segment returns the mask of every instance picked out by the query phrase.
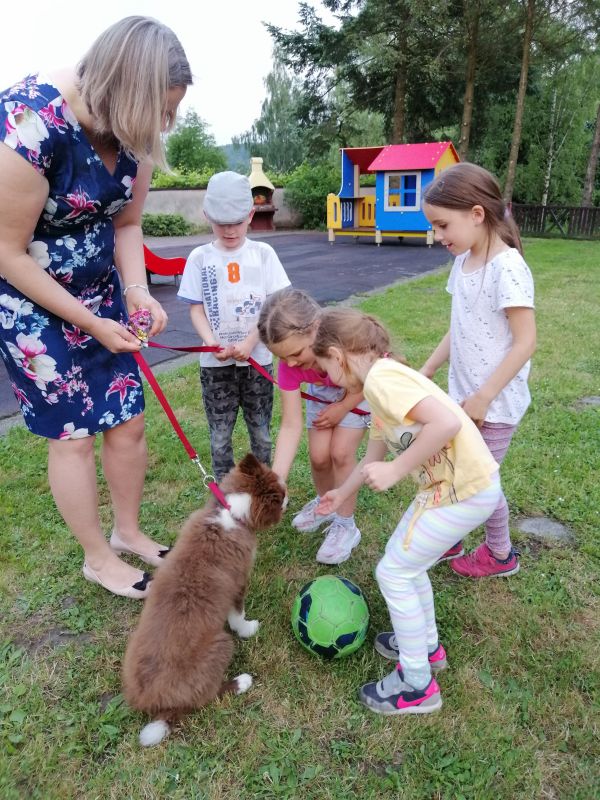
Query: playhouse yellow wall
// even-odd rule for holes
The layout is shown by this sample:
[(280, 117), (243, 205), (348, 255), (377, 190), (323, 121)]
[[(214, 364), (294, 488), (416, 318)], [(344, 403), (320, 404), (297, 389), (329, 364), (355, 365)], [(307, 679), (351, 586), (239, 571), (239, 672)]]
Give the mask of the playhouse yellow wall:
[(444, 170), (453, 165), (459, 162), (458, 161), (450, 147), (448, 147), (439, 160), (436, 165), (434, 174), (436, 176)]

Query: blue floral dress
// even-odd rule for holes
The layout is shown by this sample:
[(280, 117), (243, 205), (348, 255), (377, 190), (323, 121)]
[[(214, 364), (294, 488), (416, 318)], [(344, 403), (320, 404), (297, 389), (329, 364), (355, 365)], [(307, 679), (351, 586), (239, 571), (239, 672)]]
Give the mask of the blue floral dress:
[[(110, 174), (57, 89), (40, 75), (34, 75), (0, 94), (0, 140), (20, 154), (49, 181), (49, 195), (27, 252), (49, 275), (95, 314), (122, 322), (127, 318), (114, 261), (114, 228), (112, 217), (131, 200), (138, 163), (121, 148), (114, 173)], [(136, 362), (130, 354), (112, 354), (94, 338), (29, 300), (0, 275), (0, 351), (27, 425), (33, 433), (52, 439), (79, 438), (109, 429), (140, 414), (144, 407), (142, 385)]]

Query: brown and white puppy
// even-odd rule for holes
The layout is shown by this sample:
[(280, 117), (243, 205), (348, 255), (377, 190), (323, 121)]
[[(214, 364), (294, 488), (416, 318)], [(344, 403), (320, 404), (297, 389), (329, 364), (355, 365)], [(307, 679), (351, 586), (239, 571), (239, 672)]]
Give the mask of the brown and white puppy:
[(224, 676), (233, 654), (234, 644), (231, 635), (224, 629), (225, 623), (243, 639), (257, 633), (259, 621), (245, 619), (244, 601), (256, 551), (256, 531), (265, 529), (279, 522), (288, 502), (285, 486), (273, 471), (249, 454), (220, 482), (231, 510), (221, 507), (213, 497), (187, 520), (173, 549), (157, 572), (136, 629), (130, 637), (123, 664), (123, 692), (128, 705), (152, 716), (155, 720), (144, 727), (140, 734), (140, 743), (145, 746), (157, 744), (168, 734), (172, 725), (181, 715), (204, 706), (226, 692), (242, 693), (252, 686), (252, 677), (246, 673), (226, 681)]

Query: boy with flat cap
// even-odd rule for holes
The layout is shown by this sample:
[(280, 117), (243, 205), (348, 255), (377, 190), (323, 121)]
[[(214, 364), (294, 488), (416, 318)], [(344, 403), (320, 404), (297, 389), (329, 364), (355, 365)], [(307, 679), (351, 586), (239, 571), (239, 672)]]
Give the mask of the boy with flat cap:
[(272, 354), (260, 343), (256, 326), (265, 297), (291, 284), (275, 252), (268, 244), (247, 239), (246, 235), (254, 212), (252, 195), (248, 179), (238, 173), (227, 171), (213, 175), (208, 184), (203, 209), (216, 238), (211, 243), (197, 247), (189, 254), (177, 297), (190, 304), (191, 322), (205, 345), (222, 347), (218, 353), (200, 353), (200, 372), (203, 403), (209, 426), (213, 474), (218, 482), (234, 465), (232, 435), (240, 406), (248, 430), (252, 452), (262, 462), (270, 465), (272, 444), (270, 433), (273, 399), (273, 384), (247, 363), (248, 356), (252, 357), (272, 376)]

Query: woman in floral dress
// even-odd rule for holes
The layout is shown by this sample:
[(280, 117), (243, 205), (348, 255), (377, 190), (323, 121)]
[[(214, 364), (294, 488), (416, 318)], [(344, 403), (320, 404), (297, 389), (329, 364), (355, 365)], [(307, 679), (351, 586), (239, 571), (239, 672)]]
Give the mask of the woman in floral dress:
[[(122, 324), (136, 308), (148, 308), (153, 317), (152, 336), (166, 328), (167, 315), (147, 289), (142, 244), (141, 215), (154, 163), (164, 164), (161, 132), (171, 127), (179, 104), (192, 78), (184, 50), (170, 29), (148, 17), (129, 17), (108, 28), (96, 41), (76, 69), (64, 69), (30, 76), (0, 94), (0, 352), (29, 430), (49, 440), (48, 472), (51, 490), (63, 518), (84, 549), (83, 576), (116, 594), (139, 598), (147, 596), (149, 576), (118, 558), (121, 552), (133, 553), (149, 564), (158, 565), (165, 551), (139, 531), (138, 518), (146, 466), (142, 383), (133, 355), (142, 345)], [(103, 433), (102, 465), (111, 494), (115, 527), (108, 543), (99, 521), (94, 441), (96, 433)]]

